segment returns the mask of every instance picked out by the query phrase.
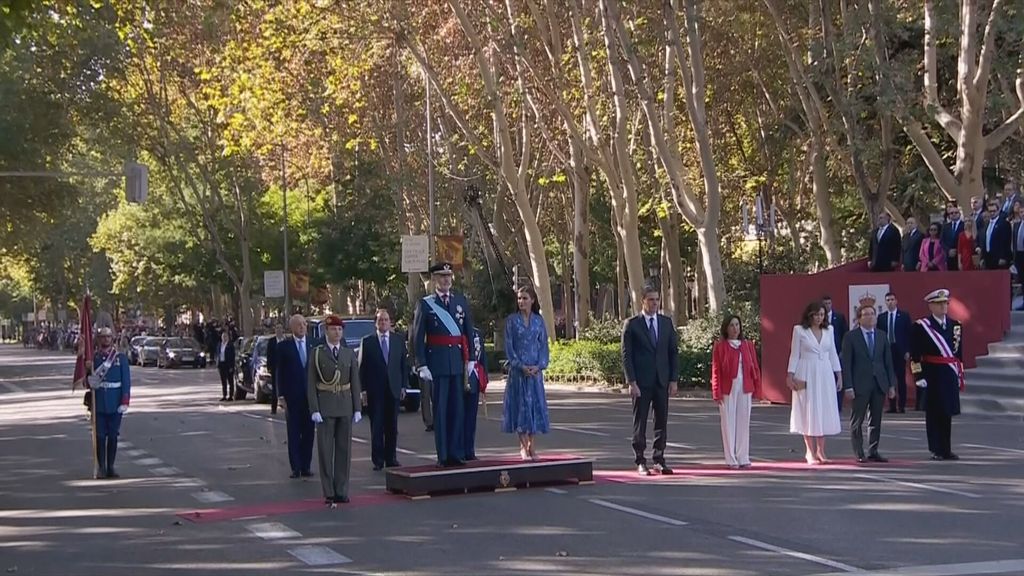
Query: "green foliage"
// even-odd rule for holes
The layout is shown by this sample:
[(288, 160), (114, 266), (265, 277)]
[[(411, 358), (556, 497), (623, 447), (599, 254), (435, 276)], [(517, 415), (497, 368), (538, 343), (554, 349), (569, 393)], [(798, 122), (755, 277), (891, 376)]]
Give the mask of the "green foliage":
[[(621, 347), (619, 343), (605, 343), (583, 340), (556, 343), (551, 345), (549, 366), (544, 376), (553, 382), (598, 384), (617, 388), (624, 385), (624, 378)], [(710, 350), (690, 349), (683, 347), (681, 342), (679, 357), (679, 386), (684, 387), (708, 388), (710, 380), (710, 367), (711, 357)]]
[(620, 343), (623, 326), (623, 322), (617, 319), (597, 319), (592, 316), (588, 327), (581, 330), (578, 339), (596, 342), (603, 344), (614, 344), (618, 345)]

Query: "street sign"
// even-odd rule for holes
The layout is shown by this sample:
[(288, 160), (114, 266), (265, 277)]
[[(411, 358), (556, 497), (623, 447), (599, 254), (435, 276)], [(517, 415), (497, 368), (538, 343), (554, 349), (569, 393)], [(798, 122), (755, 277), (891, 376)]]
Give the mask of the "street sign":
[(264, 289), (265, 297), (270, 298), (284, 298), (284, 272), (281, 270), (269, 270), (264, 272)]
[(141, 204), (145, 202), (148, 196), (148, 167), (143, 164), (132, 162), (126, 162), (124, 166), (126, 190), (126, 198), (129, 203)]
[(401, 271), (404, 273), (415, 273), (428, 271), (429, 267), (429, 237), (425, 235), (403, 235), (401, 239), (402, 251)]

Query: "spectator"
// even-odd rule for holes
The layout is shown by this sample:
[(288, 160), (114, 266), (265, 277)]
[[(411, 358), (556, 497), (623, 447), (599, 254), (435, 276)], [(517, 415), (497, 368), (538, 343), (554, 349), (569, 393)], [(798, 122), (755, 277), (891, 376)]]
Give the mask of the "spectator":
[(903, 259), (903, 271), (916, 271), (918, 268), (920, 247), (924, 237), (917, 224), (916, 218), (911, 216), (907, 218), (906, 232), (903, 237), (902, 243)]
[[(947, 265), (945, 245), (942, 241), (940, 237), (942, 233), (939, 223), (933, 222), (928, 229), (928, 236), (922, 241), (919, 257), (919, 271), (947, 271)], [(958, 239), (959, 233), (953, 237)], [(957, 251), (954, 250), (954, 257)]]
[(1007, 221), (1002, 218), (998, 202), (993, 201), (988, 204), (986, 214), (986, 226), (980, 243), (981, 249), (981, 257), (984, 268), (989, 270), (1008, 269), (1010, 263), (1011, 233), (1010, 226)]
[[(1015, 214), (1011, 230), (1013, 259), (1018, 283), (1024, 282), (1024, 203), (1018, 200), (1015, 204)], [(1024, 312), (1024, 301), (1022, 305), (1016, 309)]]
[[(954, 204), (948, 208), (948, 222), (940, 228), (940, 236), (942, 251), (944, 255), (943, 259), (947, 266), (942, 269), (957, 270), (957, 253), (959, 237), (963, 232), (964, 228), (960, 208)], [(922, 257), (921, 261), (927, 260)]]
[(1017, 182), (1011, 178), (1004, 185), (1003, 189), (1005, 200), (1000, 209), (1001, 216), (1003, 220), (1009, 220), (1015, 216), (1014, 207), (1015, 203), (1022, 199)]
[(977, 269), (980, 250), (978, 246), (977, 237), (977, 230), (974, 219), (966, 219), (964, 226), (964, 232), (959, 236), (957, 253), (958, 257), (958, 269), (962, 271), (969, 271)]
[(901, 246), (900, 232), (891, 224), (891, 216), (887, 213), (883, 212), (877, 216), (878, 227), (872, 235), (870, 243), (870, 252), (868, 265), (870, 270), (877, 272), (891, 272), (897, 270), (899, 266)]

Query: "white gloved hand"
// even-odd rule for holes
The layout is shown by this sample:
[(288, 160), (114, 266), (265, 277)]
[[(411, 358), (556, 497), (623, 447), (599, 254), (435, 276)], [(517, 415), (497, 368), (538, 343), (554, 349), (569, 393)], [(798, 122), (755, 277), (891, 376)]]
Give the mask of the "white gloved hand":
[(432, 375), (428, 367), (423, 366), (419, 368), (418, 373), (420, 379), (428, 381), (433, 381)]
[(927, 388), (927, 384), (926, 380), (922, 379), (915, 382), (916, 386), (920, 388)]
[(121, 404), (117, 409), (118, 414), (122, 414), (126, 413), (128, 409), (128, 405)]
[(469, 376), (475, 372), (476, 364), (478, 364), (474, 361), (469, 361), (467, 365), (466, 371), (467, 373), (467, 381), (469, 377)]
[(359, 423), (362, 419), (362, 415), (360, 411), (356, 411), (353, 416), (353, 423)]
[(311, 418), (313, 422), (319, 424), (323, 423), (323, 419), (321, 413), (317, 411), (317, 412), (312, 413)]

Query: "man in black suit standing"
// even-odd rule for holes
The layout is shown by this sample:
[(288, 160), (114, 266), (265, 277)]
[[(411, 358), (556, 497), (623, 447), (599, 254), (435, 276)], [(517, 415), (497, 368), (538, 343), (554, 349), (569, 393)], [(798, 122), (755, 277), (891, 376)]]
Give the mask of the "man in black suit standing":
[(888, 337), (888, 343), (891, 351), (893, 368), (895, 375), (896, 397), (889, 399), (889, 413), (905, 413), (907, 389), (906, 382), (906, 367), (909, 360), (909, 350), (912, 319), (906, 311), (898, 308), (898, 301), (895, 293), (889, 292), (885, 297), (886, 311), (878, 316), (878, 325)]
[(924, 236), (919, 229), (915, 218), (912, 216), (906, 219), (907, 224), (905, 233), (902, 240), (903, 266), (903, 271), (917, 271), (919, 263), (919, 257), (920, 249)]
[(983, 265), (986, 270), (1008, 269), (1010, 264), (1011, 237), (1012, 233), (1009, 225), (1000, 212), (999, 203), (990, 200), (987, 207), (985, 227), (978, 231)]
[(881, 212), (877, 219), (878, 225), (871, 238), (869, 260), (868, 265), (870, 270), (876, 272), (890, 272), (899, 270), (901, 257), (901, 239), (899, 231), (891, 223), (891, 217), (887, 212)]
[[(849, 325), (847, 320), (844, 315), (834, 310), (832, 300), (829, 295), (824, 295), (821, 300), (822, 304), (825, 308), (827, 321), (833, 329), (834, 342), (837, 355), (841, 353), (843, 338), (849, 330)], [(844, 398), (844, 394), (841, 390), (837, 392), (837, 401), (839, 412), (841, 415)]]
[(308, 393), (308, 365), (313, 349), (306, 337), (306, 320), (301, 314), (295, 314), (289, 319), (289, 327), (292, 333), (290, 337), (278, 343), (276, 350), (276, 378), (280, 394), (285, 401), (289, 461), (291, 469), (291, 478), (308, 477), (314, 476), (311, 470), (312, 455), (315, 435), (315, 428), (309, 408)]
[(644, 289), (642, 305), (642, 312), (627, 320), (624, 326), (621, 339), (622, 353), (625, 377), (628, 384), (633, 407), (633, 431), (632, 442), (638, 473), (644, 477), (652, 474), (645, 460), (647, 419), (652, 406), (654, 410), (654, 437), (652, 458), (654, 471), (663, 474), (672, 474), (673, 470), (666, 464), (664, 455), (667, 439), (668, 401), (670, 396), (676, 394), (679, 371), (678, 362), (678, 337), (671, 319), (658, 313), (660, 306), (660, 293), (651, 286)]
[(235, 396), (235, 384), (234, 380), (235, 364), (236, 355), (234, 346), (230, 338), (229, 332), (225, 329), (221, 334), (221, 343), (217, 346), (216, 357), (217, 365), (222, 387), (222, 396), (221, 401), (233, 401)]
[(376, 331), (363, 337), (359, 351), (359, 362), (360, 381), (363, 386), (363, 406), (368, 410), (371, 427), (371, 457), (374, 471), (379, 471), (386, 467), (398, 467), (397, 445), (399, 403), (404, 398), (410, 371), (405, 338), (400, 334), (392, 332), (390, 314), (386, 308), (378, 308), (375, 319)]
[(959, 237), (964, 232), (964, 227), (960, 208), (954, 204), (948, 208), (949, 221), (944, 224), (941, 231), (940, 240), (942, 246), (946, 253), (948, 270), (953, 271), (958, 270), (957, 248)]
[(1000, 209), (1002, 220), (1010, 220), (1015, 216), (1013, 212), (1014, 203), (1022, 198), (1018, 188), (1018, 184), (1015, 180), (1011, 179), (1005, 182), (1003, 190), (1005, 199)]
[(277, 362), (276, 361), (278, 344), (284, 339), (283, 328), (280, 323), (275, 323), (274, 327), (275, 331), (275, 336), (268, 341), (267, 350), (267, 369), (270, 375), (271, 381), (271, 414), (273, 415), (277, 413), (279, 398), (279, 392), (276, 371)]
[[(859, 328), (851, 332), (843, 342), (842, 355), (843, 386), (846, 396), (852, 401), (851, 436), (854, 451), (859, 463), (888, 461), (878, 453), (884, 399), (895, 397), (895, 376), (886, 334), (878, 329), (874, 297), (862, 301), (857, 310)], [(865, 457), (863, 445), (863, 422), (870, 411), (868, 453)]]

